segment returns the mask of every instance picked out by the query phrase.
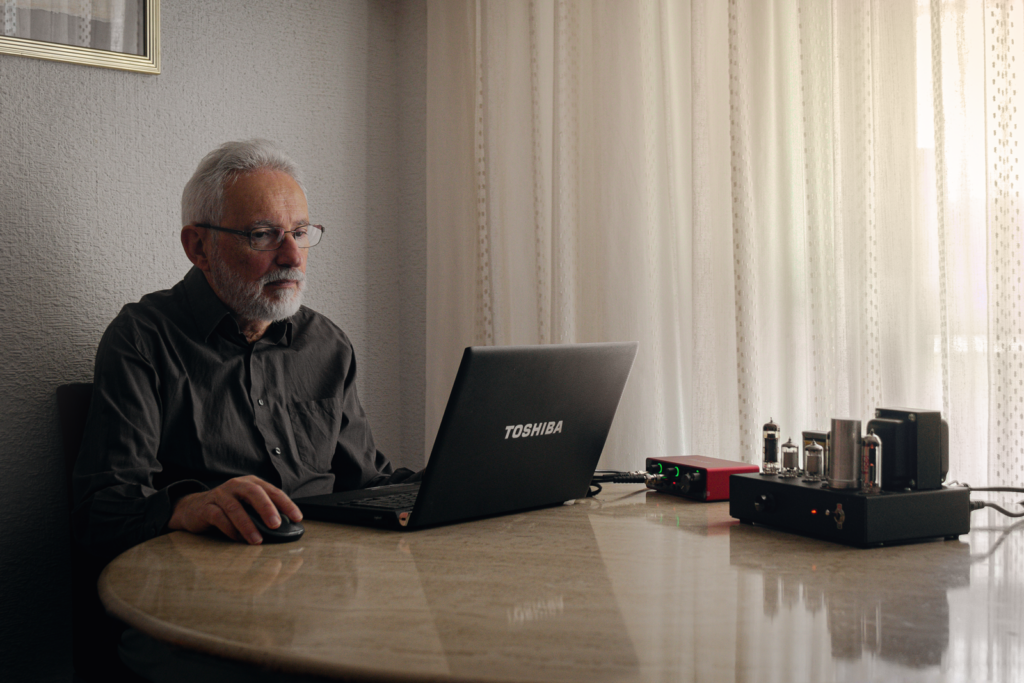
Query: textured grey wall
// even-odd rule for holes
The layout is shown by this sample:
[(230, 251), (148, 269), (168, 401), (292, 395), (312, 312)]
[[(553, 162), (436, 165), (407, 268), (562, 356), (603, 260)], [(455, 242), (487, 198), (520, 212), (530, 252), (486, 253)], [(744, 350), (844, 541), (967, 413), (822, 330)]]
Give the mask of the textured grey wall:
[(425, 104), (426, 10), (419, 2), (295, 0), (176, 0), (162, 5), (162, 75), (149, 76), (0, 55), (0, 223), (2, 355), (0, 362), (0, 673), (3, 680), (69, 680), (70, 632), (67, 564), (68, 527), (54, 391), (60, 383), (91, 380), (92, 358), (103, 329), (124, 303), (177, 282), (189, 266), (178, 242), (180, 190), (201, 156), (222, 141), (260, 135), (282, 142), (304, 169), (312, 218), (328, 226), (327, 240), (310, 255), (308, 304), (336, 321), (352, 337), (360, 364), (359, 389), (380, 445), (398, 464), (422, 465), (425, 307)]

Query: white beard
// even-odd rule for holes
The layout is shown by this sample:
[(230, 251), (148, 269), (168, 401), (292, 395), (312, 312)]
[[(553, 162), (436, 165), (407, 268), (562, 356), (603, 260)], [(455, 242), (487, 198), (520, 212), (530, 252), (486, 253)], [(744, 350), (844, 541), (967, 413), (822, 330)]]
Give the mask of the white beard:
[[(254, 321), (275, 322), (289, 318), (297, 312), (301, 305), (306, 282), (305, 274), (300, 270), (292, 268), (279, 269), (265, 275), (255, 282), (246, 282), (230, 269), (218, 258), (214, 257), (210, 261), (212, 279), (220, 294), (226, 299), (224, 303), (241, 319)], [(283, 279), (296, 281), (297, 285), (294, 290), (284, 289), (271, 294), (264, 293), (264, 286), (272, 282)]]

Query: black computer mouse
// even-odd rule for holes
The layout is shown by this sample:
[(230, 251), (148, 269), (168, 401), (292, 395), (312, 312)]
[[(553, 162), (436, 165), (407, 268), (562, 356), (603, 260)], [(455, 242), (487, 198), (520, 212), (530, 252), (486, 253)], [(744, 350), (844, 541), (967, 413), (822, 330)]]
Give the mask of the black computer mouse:
[(257, 529), (263, 538), (264, 543), (285, 543), (299, 540), (304, 535), (304, 526), (299, 522), (293, 522), (284, 514), (279, 512), (281, 523), (278, 528), (272, 529), (268, 527), (257, 512), (248, 505), (243, 505), (245, 510), (252, 520)]

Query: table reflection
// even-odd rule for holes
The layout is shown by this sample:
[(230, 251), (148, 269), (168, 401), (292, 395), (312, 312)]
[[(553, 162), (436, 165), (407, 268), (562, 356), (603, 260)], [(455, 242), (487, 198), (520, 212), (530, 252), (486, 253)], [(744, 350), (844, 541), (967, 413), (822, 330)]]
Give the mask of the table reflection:
[[(358, 547), (343, 553), (323, 553), (321, 548), (290, 545), (249, 546), (217, 538), (180, 533), (166, 536), (132, 550), (146, 568), (134, 588), (132, 598), (149, 609), (158, 618), (164, 617), (177, 621), (181, 627), (190, 630), (227, 633), (257, 648), (289, 648), (309, 627), (303, 613), (296, 611), (291, 583), (304, 567), (307, 572), (328, 573), (334, 578), (318, 591), (318, 598), (340, 607), (356, 600), (358, 584)], [(172, 596), (193, 596), (194, 605), (183, 605)]]
[[(172, 533), (131, 550), (111, 570), (110, 582), (119, 586), (119, 597), (159, 621), (176, 625), (169, 640), (191, 647), (208, 635), (240, 644), (246, 659), (259, 661), (271, 655), (302, 653), (356, 667), (478, 678), (483, 673), (494, 680), (637, 681), (638, 660), (623, 621), (592, 530), (585, 517), (575, 517), (571, 534), (552, 540), (551, 531), (560, 519), (516, 514), (463, 527), (455, 534), (449, 529), (424, 530), (415, 534), (308, 523), (307, 539), (294, 544), (251, 547), (217, 538)], [(563, 650), (556, 645), (571, 638)]]
[[(414, 534), (404, 540), (414, 558), (418, 575), (450, 671), (454, 676), (477, 677), (482, 671), (491, 672), (489, 677), (555, 681), (585, 680), (622, 681), (637, 679), (638, 659), (620, 612), (590, 523), (574, 523), (572, 535), (559, 538), (556, 544), (546, 540), (551, 530), (529, 514), (489, 520), (487, 536), (474, 543), (471, 561), (464, 566), (453, 566), (446, 557), (443, 538)], [(557, 643), (570, 640), (564, 648), (559, 649)], [(466, 647), (470, 637), (475, 646)]]
[[(852, 660), (875, 656), (885, 661), (913, 669), (939, 666), (950, 642), (949, 590), (969, 586), (971, 557), (968, 543), (954, 541), (922, 543), (894, 548), (866, 549), (827, 549), (786, 538), (778, 538), (778, 560), (763, 557), (764, 535), (782, 532), (737, 524), (730, 532), (730, 563), (744, 572), (761, 576), (764, 617), (773, 622), (784, 612), (790, 614), (802, 610), (812, 618), (824, 612), (832, 659)], [(780, 633), (780, 647), (788, 640)]]
[(1024, 667), (1024, 533), (1024, 526), (984, 512), (975, 513), (973, 532), (960, 539), (872, 549), (853, 548), (732, 520), (726, 503), (699, 503), (623, 485), (609, 485), (600, 497), (557, 508), (408, 533), (308, 522), (306, 535), (296, 544), (250, 547), (215, 538), (176, 533), (154, 539), (125, 553), (108, 568), (101, 582), (117, 615), (160, 638), (205, 651), (302, 672), (357, 678), (571, 681), (755, 682), (760, 681), (1016, 681)]
[[(1024, 647), (1016, 634), (1024, 616), (1024, 594), (1020, 574), (1024, 534), (985, 531), (983, 518), (975, 518), (975, 532), (956, 541), (939, 541), (873, 549), (853, 548), (767, 528), (743, 525), (728, 515), (728, 504), (704, 504), (651, 492), (593, 505), (590, 514), (628, 628), (637, 647), (644, 679), (651, 680), (673, 671), (683, 681), (745, 681), (780, 680), (831, 681), (900, 680), (957, 681), (979, 680), (1014, 681), (1024, 665)], [(638, 519), (648, 527), (641, 532)]]

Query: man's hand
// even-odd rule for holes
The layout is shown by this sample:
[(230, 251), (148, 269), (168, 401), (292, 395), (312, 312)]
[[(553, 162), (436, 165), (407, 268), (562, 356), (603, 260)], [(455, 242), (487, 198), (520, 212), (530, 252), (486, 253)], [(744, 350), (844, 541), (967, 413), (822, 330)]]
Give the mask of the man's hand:
[(232, 479), (209, 491), (186, 495), (176, 502), (168, 529), (200, 533), (214, 526), (233, 540), (244, 540), (253, 545), (260, 544), (263, 539), (243, 507), (243, 503), (250, 505), (260, 516), (269, 528), (275, 529), (281, 525), (279, 510), (293, 521), (301, 521), (302, 515), (299, 509), (282, 490), (256, 477), (251, 475)]

